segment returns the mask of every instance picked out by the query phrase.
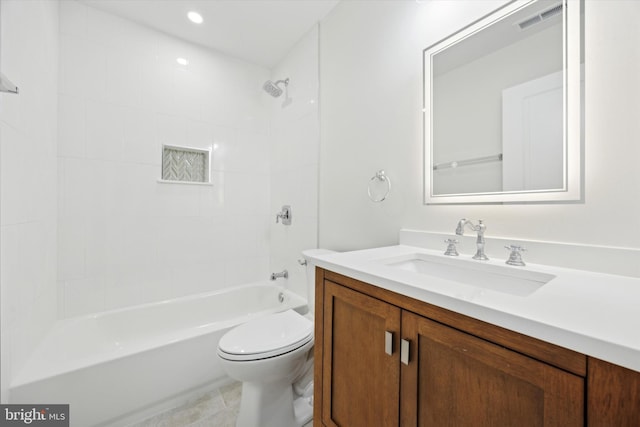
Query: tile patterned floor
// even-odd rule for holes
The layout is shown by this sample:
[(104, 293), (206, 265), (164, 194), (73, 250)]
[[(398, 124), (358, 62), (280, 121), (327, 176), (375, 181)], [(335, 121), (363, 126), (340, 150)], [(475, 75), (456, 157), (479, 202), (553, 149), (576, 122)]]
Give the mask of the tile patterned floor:
[[(129, 427), (235, 427), (236, 420), (240, 404), (241, 388), (241, 383), (237, 382), (223, 387), (218, 390), (209, 392), (197, 399), (163, 413), (159, 414), (141, 422), (132, 425)], [(310, 422), (303, 427), (312, 427), (312, 422)]]

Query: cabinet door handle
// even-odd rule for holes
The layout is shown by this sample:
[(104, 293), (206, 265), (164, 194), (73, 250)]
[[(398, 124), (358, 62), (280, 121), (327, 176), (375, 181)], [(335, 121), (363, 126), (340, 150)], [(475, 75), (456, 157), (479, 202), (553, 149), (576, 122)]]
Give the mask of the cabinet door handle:
[(409, 363), (410, 340), (409, 342), (409, 340), (402, 339), (401, 341), (400, 358), (401, 362), (406, 365), (410, 364)]
[(392, 355), (393, 351), (393, 332), (387, 331), (385, 331), (385, 353), (388, 355)]

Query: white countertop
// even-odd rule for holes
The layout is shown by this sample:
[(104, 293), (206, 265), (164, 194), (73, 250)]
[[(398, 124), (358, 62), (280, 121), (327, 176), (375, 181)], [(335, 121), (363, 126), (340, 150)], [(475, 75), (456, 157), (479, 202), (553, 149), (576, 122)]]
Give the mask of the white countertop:
[(459, 256), (461, 261), (478, 262), (513, 269), (520, 269), (550, 274), (556, 277), (528, 296), (517, 296), (404, 270), (385, 264), (380, 260), (395, 257), (409, 256), (417, 253), (446, 258), (441, 252), (414, 246), (398, 245), (373, 249), (311, 256), (317, 266), (447, 309), (631, 369), (640, 371), (640, 279), (636, 278), (528, 263), (525, 267), (514, 267), (505, 265), (503, 260), (475, 261), (464, 255)]

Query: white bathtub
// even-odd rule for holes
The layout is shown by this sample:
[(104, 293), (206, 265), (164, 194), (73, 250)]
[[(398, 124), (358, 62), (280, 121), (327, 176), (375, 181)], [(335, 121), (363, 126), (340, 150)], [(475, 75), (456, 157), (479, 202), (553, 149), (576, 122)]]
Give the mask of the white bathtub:
[[(10, 403), (52, 404), (57, 403), (70, 404), (71, 427), (124, 425), (170, 403), (204, 388), (218, 386), (229, 381), (222, 369), (216, 355), (217, 342), (229, 328), (261, 315), (292, 308), (302, 313), (307, 312), (306, 300), (281, 287), (266, 283), (258, 283), (236, 287), (215, 292), (62, 320), (56, 323), (47, 337), (38, 347), (23, 370), (11, 385)], [(279, 295), (285, 296), (281, 303)]]

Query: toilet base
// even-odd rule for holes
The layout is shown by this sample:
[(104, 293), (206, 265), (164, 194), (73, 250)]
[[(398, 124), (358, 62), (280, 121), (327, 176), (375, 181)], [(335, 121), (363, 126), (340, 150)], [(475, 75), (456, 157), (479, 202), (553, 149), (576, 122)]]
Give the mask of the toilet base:
[(300, 397), (294, 400), (294, 410), (296, 425), (296, 427), (301, 427), (308, 423), (312, 420), (313, 416), (313, 397)]
[(268, 383), (267, 385), (248, 382), (243, 382), (240, 409), (237, 421), (236, 427), (301, 427), (312, 419), (313, 411), (311, 397), (301, 397), (294, 400), (294, 395), (291, 383), (286, 381)]

